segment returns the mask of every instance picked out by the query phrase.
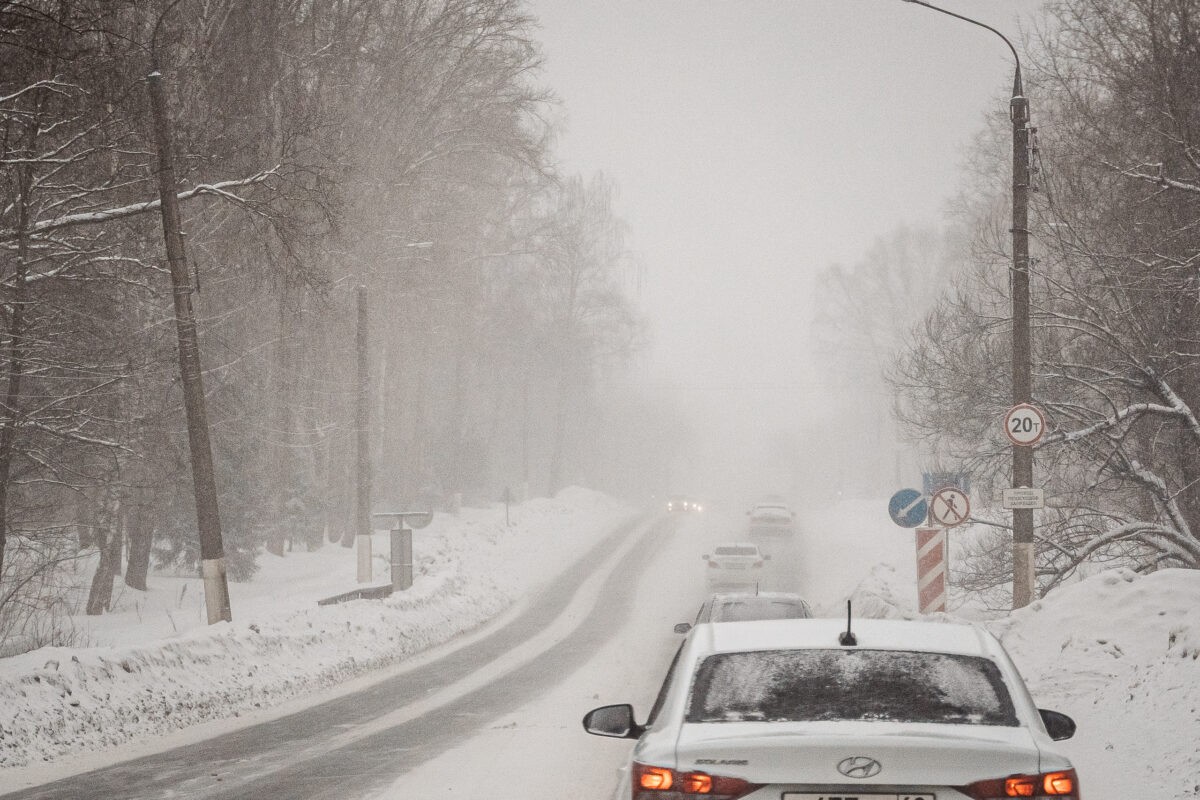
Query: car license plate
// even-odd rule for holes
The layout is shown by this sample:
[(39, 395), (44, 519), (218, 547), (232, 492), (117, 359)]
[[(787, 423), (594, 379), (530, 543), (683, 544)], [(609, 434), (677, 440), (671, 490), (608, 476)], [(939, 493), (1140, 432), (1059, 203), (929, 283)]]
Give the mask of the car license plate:
[(784, 792), (781, 800), (935, 800), (935, 794), (858, 793), (848, 794), (834, 793), (830, 794), (822, 793), (798, 793)]

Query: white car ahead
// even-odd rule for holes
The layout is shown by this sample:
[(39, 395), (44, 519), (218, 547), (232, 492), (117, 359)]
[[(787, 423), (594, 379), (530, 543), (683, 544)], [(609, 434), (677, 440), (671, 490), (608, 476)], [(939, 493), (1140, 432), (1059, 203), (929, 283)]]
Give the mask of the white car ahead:
[(764, 570), (764, 564), (771, 556), (763, 554), (755, 543), (747, 542), (732, 542), (715, 546), (711, 554), (705, 554), (702, 558), (707, 562), (706, 579), (710, 591), (717, 591), (721, 589), (755, 589), (759, 586)]
[(697, 624), (680, 649), (645, 725), (637, 725), (630, 704), (597, 707), (583, 719), (589, 733), (638, 740), (617, 797), (636, 800), (959, 800), (1028, 797), (1037, 800), (1079, 800), (1079, 784), (1072, 765), (1053, 744), (1074, 735), (1075, 723), (1063, 713), (1037, 709), (1011, 659), (994, 637), (978, 626), (889, 620), (854, 620), (854, 644), (844, 637), (845, 623), (830, 618)]
[(748, 525), (748, 532), (751, 537), (761, 536), (792, 535), (795, 531), (795, 524), (796, 514), (786, 504), (770, 502), (757, 504), (746, 513), (749, 518)]

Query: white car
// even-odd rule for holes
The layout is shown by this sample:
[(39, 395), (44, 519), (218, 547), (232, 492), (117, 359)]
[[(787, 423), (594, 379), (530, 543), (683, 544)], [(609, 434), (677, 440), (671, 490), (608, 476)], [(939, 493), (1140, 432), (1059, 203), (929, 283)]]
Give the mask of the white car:
[(687, 633), (695, 625), (708, 622), (734, 622), (754, 620), (812, 618), (813, 614), (810, 605), (798, 594), (779, 592), (758, 592), (754, 593), (720, 593), (712, 595), (700, 608), (694, 623), (679, 623), (674, 626), (675, 633)]
[(795, 529), (795, 522), (796, 514), (785, 504), (781, 502), (764, 502), (756, 505), (746, 512), (749, 518), (748, 531), (751, 536), (765, 535), (792, 534)]
[(1075, 768), (1053, 743), (1074, 735), (1075, 723), (1064, 714), (1037, 709), (1013, 663), (997, 639), (978, 626), (890, 620), (854, 620), (851, 644), (839, 619), (808, 619), (700, 624), (693, 629), (679, 651), (645, 725), (637, 725), (630, 704), (599, 707), (586, 715), (583, 726), (591, 734), (638, 740), (616, 797), (635, 800), (985, 800), (1027, 796), (1039, 800), (1080, 800)]
[(710, 592), (726, 588), (754, 590), (760, 583), (765, 562), (770, 559), (769, 555), (763, 554), (754, 542), (731, 542), (714, 547), (712, 553), (701, 557), (707, 562), (706, 577)]

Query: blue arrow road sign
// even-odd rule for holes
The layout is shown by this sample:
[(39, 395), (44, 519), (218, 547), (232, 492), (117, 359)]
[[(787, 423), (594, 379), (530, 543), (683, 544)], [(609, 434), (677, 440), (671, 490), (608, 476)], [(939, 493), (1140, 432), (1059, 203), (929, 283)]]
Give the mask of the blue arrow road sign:
[(894, 522), (901, 527), (910, 528), (918, 527), (925, 521), (928, 511), (928, 500), (920, 491), (913, 489), (902, 489), (891, 497), (888, 507), (889, 514)]

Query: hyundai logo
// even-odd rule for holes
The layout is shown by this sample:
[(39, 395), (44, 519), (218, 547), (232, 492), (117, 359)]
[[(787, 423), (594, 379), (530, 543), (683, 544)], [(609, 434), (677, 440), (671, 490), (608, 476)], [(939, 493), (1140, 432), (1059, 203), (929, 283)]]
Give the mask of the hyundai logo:
[(879, 774), (882, 768), (879, 762), (869, 757), (860, 756), (846, 758), (838, 763), (837, 768), (840, 773), (848, 777), (862, 779), (869, 778)]

